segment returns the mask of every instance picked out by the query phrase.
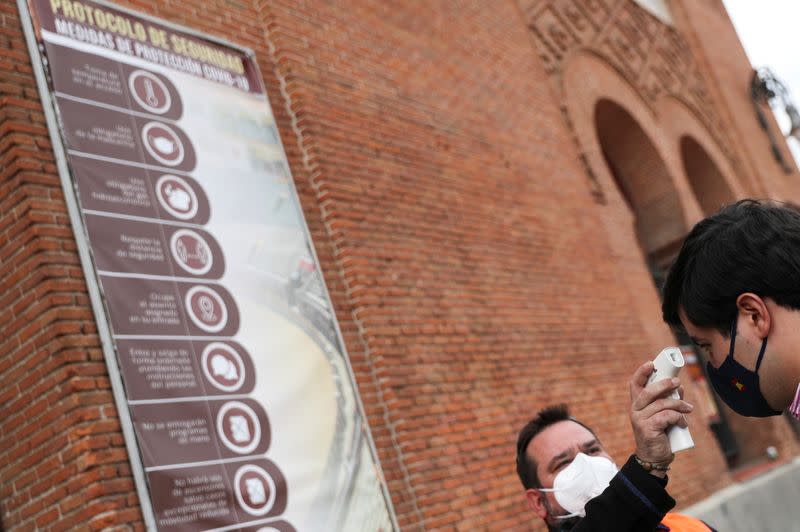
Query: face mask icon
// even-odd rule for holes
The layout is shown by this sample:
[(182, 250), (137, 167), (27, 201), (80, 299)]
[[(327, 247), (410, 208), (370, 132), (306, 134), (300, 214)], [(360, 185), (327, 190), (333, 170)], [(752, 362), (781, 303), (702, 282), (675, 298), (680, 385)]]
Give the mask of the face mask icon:
[(252, 438), (246, 417), (239, 415), (232, 415), (229, 419), (231, 433), (233, 440), (237, 443), (246, 443), (250, 442)]
[(212, 372), (215, 377), (222, 377), (227, 380), (232, 381), (238, 380), (238, 373), (236, 365), (222, 355), (218, 354), (211, 358), (211, 364)]
[(153, 146), (161, 153), (165, 155), (172, 155), (175, 151), (177, 146), (175, 142), (172, 141), (165, 137), (159, 136), (150, 136), (150, 141)]
[(265, 503), (267, 499), (263, 482), (257, 478), (247, 478), (245, 481), (245, 485), (248, 495), (249, 500), (252, 504), (257, 505)]

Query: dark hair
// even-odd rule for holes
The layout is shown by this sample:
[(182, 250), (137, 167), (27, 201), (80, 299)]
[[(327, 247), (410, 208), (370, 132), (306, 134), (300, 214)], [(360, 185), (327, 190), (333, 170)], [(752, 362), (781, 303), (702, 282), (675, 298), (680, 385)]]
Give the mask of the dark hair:
[(533, 438), (549, 426), (562, 421), (572, 421), (584, 427), (596, 438), (594, 431), (583, 423), (572, 417), (569, 413), (568, 407), (564, 404), (547, 406), (543, 409), (520, 430), (517, 441), (516, 460), (516, 470), (522, 484), (525, 489), (542, 487), (537, 474), (535, 461), (528, 457), (526, 450)]
[(666, 278), (663, 288), (662, 314), (664, 321), (678, 328), (682, 327), (678, 312), (681, 307), (694, 326), (715, 328), (727, 337), (733, 320), (737, 314), (736, 299), (742, 293), (749, 292), (772, 299), (779, 305), (793, 309), (800, 309), (800, 212), (795, 207), (774, 202), (745, 199), (724, 207), (717, 213), (697, 223), (686, 238)]

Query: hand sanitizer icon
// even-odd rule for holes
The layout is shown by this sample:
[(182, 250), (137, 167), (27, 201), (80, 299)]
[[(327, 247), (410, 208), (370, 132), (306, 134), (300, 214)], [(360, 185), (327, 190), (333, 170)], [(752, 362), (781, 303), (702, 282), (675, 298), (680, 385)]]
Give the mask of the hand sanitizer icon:
[(164, 190), (169, 205), (175, 209), (181, 211), (188, 211), (191, 206), (191, 197), (186, 191), (181, 188), (168, 184)]

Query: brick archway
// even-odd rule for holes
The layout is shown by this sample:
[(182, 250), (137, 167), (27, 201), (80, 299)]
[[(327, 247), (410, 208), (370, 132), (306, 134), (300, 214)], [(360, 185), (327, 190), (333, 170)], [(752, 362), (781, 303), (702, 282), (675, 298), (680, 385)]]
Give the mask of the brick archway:
[(603, 98), (596, 103), (594, 117), (598, 141), (608, 170), (619, 192), (633, 215), (636, 234), (643, 251), (648, 257), (659, 254), (662, 249), (669, 246), (685, 234), (685, 226), (682, 219), (677, 215), (681, 210), (668, 168), (655, 146), (639, 124), (624, 107), (609, 99)]
[(681, 158), (683, 175), (679, 177), (688, 184), (701, 209), (696, 219), (690, 220), (691, 224), (716, 211), (721, 205), (755, 192), (746, 190), (742, 187), (734, 169), (722, 150), (717, 144), (711, 134), (694, 113), (681, 101), (675, 98), (669, 97), (659, 100), (656, 106), (659, 122), (668, 133), (673, 152)]
[[(654, 111), (621, 73), (604, 60), (586, 50), (573, 55), (567, 60), (563, 71), (562, 84), (566, 110), (580, 149), (590, 170), (595, 176), (608, 204), (607, 222), (613, 249), (621, 253), (625, 245), (615, 245), (620, 233), (627, 233), (627, 238), (638, 238), (646, 256), (683, 237), (692, 222), (703, 214), (684, 176), (680, 155), (671, 148), (671, 140), (662, 128)], [(653, 187), (654, 183), (643, 174), (635, 178), (627, 171), (628, 177), (620, 176), (628, 183), (621, 186), (608, 162), (609, 149), (619, 159), (625, 159), (626, 155), (639, 160), (640, 171), (646, 172), (646, 166), (657, 169), (657, 192), (643, 190), (635, 197), (625, 198), (626, 189)], [(615, 116), (627, 122), (626, 130), (638, 138), (625, 153), (614, 142), (615, 132), (604, 122), (613, 122)], [(656, 230), (655, 215), (648, 215), (649, 219), (641, 220), (636, 217), (655, 205), (662, 210), (660, 227)], [(639, 149), (646, 146), (647, 160), (636, 154), (637, 141)], [(624, 258), (634, 259), (628, 251)], [(630, 204), (628, 199), (633, 199), (635, 204)]]
[(605, 197), (606, 204), (599, 212), (608, 240), (609, 251), (615, 259), (618, 274), (629, 291), (629, 303), (636, 311), (642, 331), (656, 345), (667, 345), (675, 340), (660, 319), (660, 300), (653, 276), (655, 269), (662, 267), (662, 250), (671, 250), (688, 231), (690, 221), (700, 216), (701, 210), (684, 178), (679, 154), (672, 150), (670, 141), (659, 124), (656, 115), (637, 90), (620, 71), (592, 52), (584, 50), (573, 54), (565, 61), (561, 82), (565, 109), (582, 157)]
[(680, 138), (679, 143), (680, 151), (688, 180), (697, 199), (706, 215), (714, 213), (723, 205), (730, 203), (735, 200), (735, 196), (718, 167), (703, 147), (693, 137), (686, 135)]

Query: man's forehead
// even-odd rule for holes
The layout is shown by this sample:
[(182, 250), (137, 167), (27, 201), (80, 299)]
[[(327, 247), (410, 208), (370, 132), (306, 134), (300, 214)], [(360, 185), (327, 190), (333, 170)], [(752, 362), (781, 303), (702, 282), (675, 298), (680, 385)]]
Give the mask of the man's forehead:
[(713, 330), (697, 326), (688, 318), (683, 307), (679, 307), (678, 311), (678, 315), (681, 321), (684, 331), (695, 344), (707, 341), (707, 337)]
[(528, 454), (538, 463), (545, 462), (555, 456), (595, 440), (595, 436), (585, 427), (574, 421), (564, 419), (545, 428), (531, 440), (527, 450)]

